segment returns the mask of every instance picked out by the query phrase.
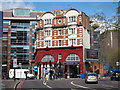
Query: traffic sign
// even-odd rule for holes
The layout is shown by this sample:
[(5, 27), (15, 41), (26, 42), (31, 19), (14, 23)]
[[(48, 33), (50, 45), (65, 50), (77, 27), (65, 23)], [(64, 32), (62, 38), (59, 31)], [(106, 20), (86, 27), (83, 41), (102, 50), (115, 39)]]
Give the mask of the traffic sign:
[(14, 68), (18, 66), (17, 63), (17, 59), (15, 57), (13, 60), (13, 66)]
[(37, 72), (38, 72), (38, 67), (36, 66), (34, 66), (34, 71)]
[(120, 62), (116, 62), (116, 66), (119, 66), (120, 64)]
[(12, 53), (15, 55), (16, 55), (16, 52)]

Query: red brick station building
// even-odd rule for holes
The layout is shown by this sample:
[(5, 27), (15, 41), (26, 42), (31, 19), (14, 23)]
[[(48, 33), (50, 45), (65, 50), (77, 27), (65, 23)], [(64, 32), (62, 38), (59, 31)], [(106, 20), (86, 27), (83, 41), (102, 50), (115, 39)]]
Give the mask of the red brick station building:
[(77, 9), (63, 9), (61, 10), (55, 10), (54, 13), (50, 12), (46, 12), (42, 15), (41, 16), (37, 16), (36, 35), (36, 39), (35, 46), (36, 49), (35, 54), (35, 62), (39, 67), (39, 76), (42, 77), (45, 73), (50, 71), (51, 69), (55, 72), (58, 73), (56, 72), (62, 73), (63, 76), (66, 72), (68, 73), (68, 77), (76, 77), (78, 74), (86, 72), (85, 63), (85, 49), (90, 49), (90, 37), (89, 32), (90, 28), (89, 23), (90, 23), (89, 18), (84, 12), (76, 10)]

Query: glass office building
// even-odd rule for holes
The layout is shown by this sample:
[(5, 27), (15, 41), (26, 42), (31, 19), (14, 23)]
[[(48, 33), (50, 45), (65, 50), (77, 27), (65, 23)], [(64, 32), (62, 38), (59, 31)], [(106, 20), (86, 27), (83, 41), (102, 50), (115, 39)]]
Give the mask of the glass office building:
[(3, 13), (3, 30), (2, 47), (2, 67), (3, 73), (8, 73), (9, 69), (12, 69), (13, 67), (13, 60), (15, 55), (16, 55), (18, 68), (20, 64), (22, 66), (19, 68), (30, 68), (28, 67), (32, 66), (32, 62), (34, 62), (34, 48), (35, 34), (34, 36), (36, 21), (36, 16), (39, 15), (43, 14), (43, 11), (37, 11), (29, 9), (17, 8), (9, 10), (4, 10)]

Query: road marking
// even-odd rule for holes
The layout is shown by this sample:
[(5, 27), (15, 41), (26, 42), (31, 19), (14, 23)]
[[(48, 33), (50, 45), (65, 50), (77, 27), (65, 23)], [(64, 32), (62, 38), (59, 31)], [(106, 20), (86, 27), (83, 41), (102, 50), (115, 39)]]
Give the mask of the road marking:
[(24, 82), (23, 80), (21, 81), (20, 82), (17, 87), (18, 88), (20, 88), (21, 89)]
[(74, 82), (72, 80), (71, 84), (78, 87), (85, 88), (89, 88), (84, 86), (83, 86), (72, 83)]
[(44, 85), (49, 88), (53, 88), (48, 85), (46, 84), (48, 83), (43, 81), (43, 85)]

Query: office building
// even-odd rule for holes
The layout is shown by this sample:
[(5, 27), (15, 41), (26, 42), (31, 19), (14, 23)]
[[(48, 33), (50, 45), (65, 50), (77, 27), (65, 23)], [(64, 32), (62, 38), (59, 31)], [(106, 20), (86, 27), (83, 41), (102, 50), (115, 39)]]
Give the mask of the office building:
[(34, 34), (36, 22), (36, 16), (41, 14), (45, 12), (41, 11), (37, 11), (29, 9), (21, 8), (14, 8), (16, 9), (3, 10), (3, 31), (2, 52), (2, 66), (3, 73), (8, 73), (9, 69), (13, 68), (13, 59), (16, 57), (18, 67), (23, 68), (29, 68), (30, 65), (31, 67), (31, 62), (34, 61), (34, 40), (35, 42)]

